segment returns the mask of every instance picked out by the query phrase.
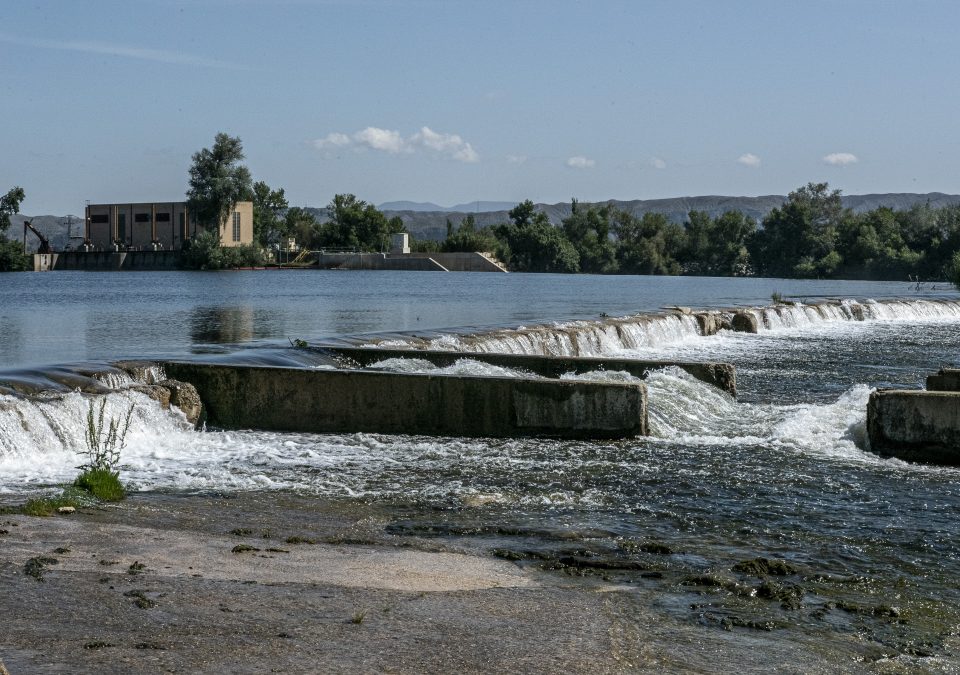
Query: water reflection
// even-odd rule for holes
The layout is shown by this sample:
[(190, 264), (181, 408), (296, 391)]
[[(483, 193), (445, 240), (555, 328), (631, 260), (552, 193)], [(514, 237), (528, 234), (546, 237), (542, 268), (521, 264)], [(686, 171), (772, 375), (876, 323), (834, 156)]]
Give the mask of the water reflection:
[(285, 321), (282, 312), (238, 306), (223, 307), (213, 306), (202, 306), (192, 309), (190, 316), (190, 335), (192, 344), (234, 344), (256, 340), (283, 337), (285, 333)]

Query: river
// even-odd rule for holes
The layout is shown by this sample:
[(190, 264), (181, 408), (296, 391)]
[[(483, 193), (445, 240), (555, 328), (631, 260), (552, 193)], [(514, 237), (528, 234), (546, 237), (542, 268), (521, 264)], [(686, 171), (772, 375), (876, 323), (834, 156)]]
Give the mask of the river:
[[(927, 373), (958, 361), (960, 295), (950, 288), (891, 283), (652, 277), (273, 271), (213, 273), (79, 273), (13, 274), (0, 276), (0, 369), (41, 373), (54, 364), (118, 359), (232, 353), (240, 359), (291, 348), (288, 341), (349, 338), (359, 342), (420, 343), (477, 350), (533, 351), (537, 344), (577, 345), (578, 353), (731, 362), (737, 367), (737, 400), (670, 368), (649, 377), (652, 437), (613, 442), (447, 439), (369, 434), (323, 435), (191, 430), (185, 421), (118, 383), (108, 398), (111, 411), (135, 403), (134, 423), (122, 459), (122, 475), (136, 490), (170, 493), (287, 491), (380, 509), (385, 523), (378, 536), (432, 542), (516, 560), (518, 564), (655, 592), (658, 610), (695, 630), (741, 630), (746, 649), (752, 631), (780, 631), (784, 639), (832, 645), (857, 645), (858, 652), (908, 668), (955, 672), (960, 621), (960, 471), (879, 458), (864, 449), (864, 418), (869, 391), (878, 386), (919, 387)], [(74, 475), (87, 405), (79, 392), (27, 398), (0, 394), (0, 496), (9, 501), (49, 489)], [(601, 316), (622, 317), (674, 304), (694, 307), (769, 306), (773, 292), (809, 304), (824, 297), (848, 299), (829, 315), (804, 309), (756, 310), (765, 323), (758, 334), (724, 333), (706, 337), (674, 316), (625, 340), (602, 332)], [(450, 371), (512, 376), (466, 360)], [(422, 362), (381, 364), (382, 368), (432, 370)], [(759, 559), (778, 561), (772, 576)], [(867, 321), (842, 308), (862, 307)], [(534, 325), (550, 340), (529, 337)], [(622, 380), (620, 373), (593, 375)]]

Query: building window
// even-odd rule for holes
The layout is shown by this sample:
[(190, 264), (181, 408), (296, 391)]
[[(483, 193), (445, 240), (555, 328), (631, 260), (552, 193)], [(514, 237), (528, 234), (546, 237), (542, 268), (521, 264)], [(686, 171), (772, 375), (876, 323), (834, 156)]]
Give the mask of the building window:
[(122, 213), (118, 214), (117, 233), (117, 238), (122, 241), (126, 241), (126, 214)]
[(93, 224), (105, 224), (109, 222), (109, 218), (107, 214), (95, 214), (90, 216), (90, 222)]
[(150, 222), (150, 213), (136, 213), (134, 216), (134, 222), (139, 223), (143, 223)]
[(233, 241), (238, 243), (241, 239), (240, 219), (240, 213), (235, 211), (233, 214)]
[(156, 222), (170, 222), (170, 213), (156, 213)]

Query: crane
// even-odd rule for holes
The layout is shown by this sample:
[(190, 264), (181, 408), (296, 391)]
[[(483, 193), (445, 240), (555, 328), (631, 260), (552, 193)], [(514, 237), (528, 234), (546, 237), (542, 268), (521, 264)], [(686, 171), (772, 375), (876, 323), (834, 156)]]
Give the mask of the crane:
[(32, 225), (31, 221), (24, 220), (24, 246), (26, 249), (26, 238), (28, 229), (39, 239), (40, 244), (36, 253), (43, 254), (47, 254), (52, 253), (52, 249), (49, 240), (35, 228)]

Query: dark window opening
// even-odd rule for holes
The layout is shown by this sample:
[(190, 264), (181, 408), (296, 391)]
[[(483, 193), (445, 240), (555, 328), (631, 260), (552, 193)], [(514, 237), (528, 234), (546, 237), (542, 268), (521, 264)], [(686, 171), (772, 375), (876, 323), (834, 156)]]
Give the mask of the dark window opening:
[(156, 222), (170, 222), (170, 213), (156, 213)]
[(105, 214), (90, 215), (90, 222), (94, 224), (105, 224), (109, 222), (109, 215)]

